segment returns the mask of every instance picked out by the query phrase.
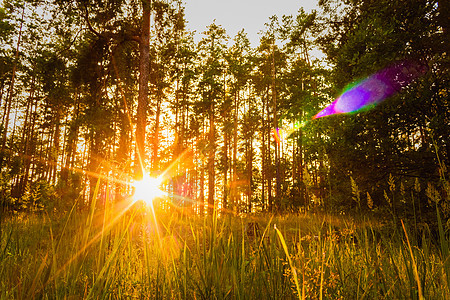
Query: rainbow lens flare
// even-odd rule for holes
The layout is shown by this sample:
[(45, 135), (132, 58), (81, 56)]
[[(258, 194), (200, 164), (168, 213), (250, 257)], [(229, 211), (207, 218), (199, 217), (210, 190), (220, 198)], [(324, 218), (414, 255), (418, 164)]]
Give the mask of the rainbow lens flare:
[(315, 119), (336, 114), (351, 113), (369, 109), (380, 103), (384, 100), (396, 94), (402, 89), (407, 86), (413, 81), (426, 73), (428, 69), (427, 65), (423, 63), (411, 61), (401, 61), (381, 70), (367, 78), (359, 82), (354, 83), (345, 89), (343, 93), (333, 102), (313, 117)]
[(308, 123), (306, 122), (299, 122), (297, 121), (289, 127), (272, 129), (272, 135), (276, 143), (280, 144), (281, 142), (285, 140), (294, 132), (303, 127)]

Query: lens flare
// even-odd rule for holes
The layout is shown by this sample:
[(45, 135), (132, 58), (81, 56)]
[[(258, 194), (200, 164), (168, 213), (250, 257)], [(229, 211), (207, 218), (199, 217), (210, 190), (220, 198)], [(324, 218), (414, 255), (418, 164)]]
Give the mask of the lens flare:
[(334, 101), (324, 109), (314, 116), (313, 119), (336, 114), (349, 113), (370, 109), (380, 103), (384, 100), (396, 94), (402, 89), (409, 85), (413, 81), (426, 73), (428, 69), (427, 65), (423, 63), (410, 61), (403, 61), (392, 65), (382, 70), (359, 82), (354, 83), (344, 90), (344, 92)]
[(144, 174), (142, 180), (136, 181), (133, 185), (135, 189), (133, 197), (135, 201), (141, 200), (150, 205), (152, 205), (155, 198), (165, 197), (166, 193), (160, 189), (162, 182), (162, 177), (151, 177), (147, 174)]
[(291, 136), (292, 133), (303, 127), (308, 123), (306, 122), (298, 122), (298, 121), (285, 128), (282, 128), (272, 129), (272, 135), (276, 143), (279, 144), (284, 141)]
[(279, 128), (275, 128), (277, 129), (272, 129), (272, 135), (275, 140), (275, 142), (279, 144), (281, 142), (282, 138), (281, 133), (281, 129)]

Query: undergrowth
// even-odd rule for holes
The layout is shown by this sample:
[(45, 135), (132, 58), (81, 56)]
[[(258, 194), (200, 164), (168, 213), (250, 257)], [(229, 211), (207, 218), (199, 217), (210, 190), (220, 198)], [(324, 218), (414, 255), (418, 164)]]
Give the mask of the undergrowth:
[(401, 220), (402, 226), (396, 230), (376, 220), (310, 213), (273, 216), (267, 214), (238, 217), (226, 214), (210, 216), (199, 216), (176, 210), (152, 212), (150, 208), (138, 203), (107, 203), (101, 208), (94, 202), (90, 211), (84, 213), (73, 210), (62, 217), (43, 214), (18, 214), (3, 222), (0, 249), (0, 299), (62, 299), (71, 298), (122, 299), (297, 299), (450, 299), (450, 272), (448, 239), (437, 209), (439, 224), (437, 241), (425, 230), (418, 232), (415, 223)]

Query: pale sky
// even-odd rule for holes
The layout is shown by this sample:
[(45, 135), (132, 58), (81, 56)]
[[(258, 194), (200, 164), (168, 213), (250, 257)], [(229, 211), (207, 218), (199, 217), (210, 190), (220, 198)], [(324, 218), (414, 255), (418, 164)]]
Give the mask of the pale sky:
[(201, 33), (205, 31), (207, 26), (211, 24), (215, 18), (216, 25), (221, 25), (226, 31), (231, 41), (241, 28), (245, 30), (252, 45), (255, 48), (259, 43), (259, 37), (258, 33), (265, 28), (264, 24), (269, 22), (269, 17), (276, 14), (280, 19), (282, 15), (295, 15), (301, 6), (305, 9), (305, 13), (317, 8), (318, 0), (185, 0), (187, 25), (188, 29), (196, 31), (195, 41), (201, 39)]

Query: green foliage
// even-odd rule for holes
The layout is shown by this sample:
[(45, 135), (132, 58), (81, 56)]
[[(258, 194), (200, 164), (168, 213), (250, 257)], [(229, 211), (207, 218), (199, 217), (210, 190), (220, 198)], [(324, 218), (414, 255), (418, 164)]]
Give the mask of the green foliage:
[[(399, 94), (390, 98), (372, 110), (354, 115), (336, 116), (318, 121), (324, 125), (329, 138), (325, 144), (325, 149), (330, 161), (330, 180), (336, 192), (342, 179), (350, 170), (361, 189), (369, 191), (371, 186), (384, 186), (392, 192), (392, 185), (386, 186), (386, 179), (391, 173), (404, 178), (416, 176), (426, 180), (438, 182), (436, 175), (438, 168), (431, 144), (437, 144), (444, 160), (448, 162), (448, 134), (443, 133), (449, 130), (446, 87), (448, 80), (448, 56), (440, 45), (445, 38), (442, 30), (439, 29), (439, 6), (437, 1), (320, 1), (326, 12), (325, 16), (332, 26), (320, 36), (319, 41), (333, 66), (332, 79), (335, 97), (348, 84), (359, 80), (381, 69), (395, 61), (404, 59), (424, 61), (429, 65), (429, 72)], [(427, 133), (430, 129), (439, 133), (439, 140), (431, 141)], [(423, 139), (413, 139), (414, 134), (420, 134)]]
[(8, 17), (6, 10), (2, 7), (0, 7), (0, 41), (6, 42), (11, 34), (13, 29), (13, 25), (9, 22), (7, 17)]
[[(132, 167), (135, 117), (139, 116), (140, 137), (146, 131), (151, 132), (146, 141), (144, 163), (156, 172), (162, 172), (168, 166), (200, 195), (213, 202), (215, 192), (223, 197), (218, 202), (230, 200), (243, 212), (258, 209), (295, 209), (312, 204), (331, 211), (344, 211), (352, 206), (365, 211), (364, 199), (366, 194), (368, 209), (386, 214), (390, 210), (394, 216), (412, 212), (415, 219), (431, 213), (435, 199), (445, 219), (450, 209), (444, 198), (448, 195), (447, 170), (439, 165), (448, 165), (449, 154), (448, 73), (448, 52), (445, 48), (447, 29), (442, 21), (442, 3), (435, 0), (356, 1), (320, 0), (324, 13), (299, 11), (292, 15), (271, 17), (262, 33), (259, 46), (252, 48), (244, 30), (240, 31), (229, 47), (225, 29), (216, 23), (209, 25), (198, 45), (194, 42), (193, 33), (186, 30), (183, 3), (179, 1), (152, 1), (151, 43), (143, 43), (140, 36), (141, 14), (149, 1), (36, 1), (6, 1), (0, 12), (0, 39), (6, 41), (0, 52), (0, 89), (3, 133), (2, 166), (10, 176), (3, 198), (14, 196), (16, 205), (23, 193), (28, 208), (35, 197), (47, 199), (55, 192), (63, 203), (40, 199), (44, 206), (64, 211), (79, 197), (87, 197), (82, 191), (88, 181), (91, 201), (98, 174), (126, 181)], [(371, 110), (352, 115), (338, 115), (316, 120), (310, 119), (346, 86), (402, 59), (425, 62), (428, 72), (398, 94)], [(150, 45), (151, 68), (144, 72), (138, 68), (143, 44)], [(311, 51), (317, 45), (327, 54), (327, 70), (311, 57)], [(271, 131), (294, 126), (284, 141), (275, 144)], [(139, 96), (139, 79), (148, 76), (149, 99)], [(414, 190), (412, 178), (419, 178), (420, 184), (428, 189)], [(38, 186), (36, 181), (42, 177), (48, 181), (48, 187)], [(70, 178), (69, 171), (80, 170), (80, 178)], [(17, 68), (16, 84), (12, 86), (12, 71)], [(18, 38), (19, 23), (23, 25), (22, 38)], [(439, 150), (440, 159), (433, 153), (434, 147)], [(117, 194), (126, 189), (117, 184)], [(19, 49), (16, 60), (13, 49)]]
[(14, 201), (12, 211), (16, 212), (42, 212), (45, 210), (52, 211), (54, 207), (56, 198), (55, 197), (54, 188), (45, 181), (40, 181), (33, 183), (28, 183), (25, 187), (23, 195), (18, 199)]
[(10, 174), (6, 172), (0, 172), (0, 215), (4, 213), (5, 212), (12, 210), (15, 205), (15, 203), (16, 199), (11, 197), (10, 176)]

